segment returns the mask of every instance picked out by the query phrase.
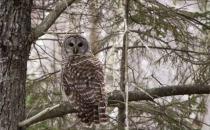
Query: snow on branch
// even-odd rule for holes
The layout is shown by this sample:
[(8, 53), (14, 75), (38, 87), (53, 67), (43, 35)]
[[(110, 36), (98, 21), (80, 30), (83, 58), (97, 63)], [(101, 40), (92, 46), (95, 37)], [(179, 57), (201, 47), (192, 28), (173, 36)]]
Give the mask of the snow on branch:
[[(168, 86), (162, 87), (145, 90), (146, 92), (137, 91), (133, 91), (129, 92), (129, 101), (134, 101), (149, 100), (153, 100), (156, 98), (164, 97), (169, 96), (183, 95), (202, 94), (209, 94), (210, 92), (210, 85), (202, 85), (196, 84), (198, 85), (186, 85)], [(69, 103), (65, 102), (63, 102), (63, 103), (55, 105), (55, 106), (47, 108), (46, 109), (31, 117), (19, 123), (19, 127), (27, 127), (38, 122), (43, 121), (47, 119), (64, 116), (65, 115), (71, 113), (75, 113), (76, 111)], [(125, 100), (123, 100), (123, 95), (121, 91), (115, 91), (113, 92), (108, 94), (108, 105), (116, 104), (117, 103), (121, 103)]]

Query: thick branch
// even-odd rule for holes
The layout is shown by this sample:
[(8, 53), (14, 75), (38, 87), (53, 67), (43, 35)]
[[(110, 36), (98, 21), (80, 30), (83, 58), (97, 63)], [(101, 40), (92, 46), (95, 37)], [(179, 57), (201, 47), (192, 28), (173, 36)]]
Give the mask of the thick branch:
[[(164, 87), (156, 88), (145, 90), (148, 93), (136, 91), (129, 92), (129, 101), (133, 101), (148, 100), (152, 100), (156, 98), (164, 97), (169, 96), (184, 95), (201, 94), (209, 94), (210, 92), (210, 85), (179, 85), (175, 86), (168, 86)], [(110, 104), (116, 103), (120, 101), (123, 101), (123, 97), (121, 93), (118, 91), (114, 91), (116, 92), (111, 93), (108, 99)]]
[(33, 29), (32, 33), (32, 37), (34, 41), (35, 40), (39, 38), (38, 37), (42, 36), (50, 27), (60, 15), (67, 7), (68, 6), (72, 4), (72, 3), (76, 1), (77, 0), (62, 0), (61, 2), (57, 2), (55, 6), (54, 10), (51, 11), (46, 17), (37, 27)]
[[(164, 87), (156, 88), (145, 90), (147, 93), (147, 94), (143, 92), (137, 91), (135, 91), (129, 92), (129, 101), (134, 101), (149, 100), (153, 100), (156, 98), (164, 97), (169, 96), (183, 95), (202, 94), (209, 94), (210, 92), (210, 85), (179, 85), (177, 86), (168, 86)], [(19, 126), (22, 127), (26, 127), (38, 122), (48, 119), (58, 117), (60, 117), (69, 113), (74, 113), (77, 111), (73, 109), (73, 107), (68, 103), (64, 102), (64, 103), (48, 108), (40, 112), (34, 116), (19, 123)], [(114, 92), (108, 94), (108, 105), (119, 103), (124, 101), (123, 98), (122, 92), (118, 91), (114, 91)]]

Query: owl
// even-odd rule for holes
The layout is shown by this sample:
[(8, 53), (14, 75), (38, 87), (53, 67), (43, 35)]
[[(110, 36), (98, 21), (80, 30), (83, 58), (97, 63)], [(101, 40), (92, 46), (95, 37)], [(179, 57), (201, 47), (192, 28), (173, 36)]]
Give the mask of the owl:
[(91, 125), (92, 123), (96, 123), (96, 124), (108, 121), (107, 120), (106, 111), (106, 101), (104, 87), (104, 76), (103, 67), (101, 63), (91, 52), (90, 45), (87, 40), (83, 37), (79, 35), (72, 35), (67, 37), (64, 41), (62, 45), (62, 55), (63, 59), (62, 76), (62, 81), (65, 94), (69, 97), (69, 100), (73, 102), (78, 113), (77, 114), (78, 118), (80, 118), (81, 122)]

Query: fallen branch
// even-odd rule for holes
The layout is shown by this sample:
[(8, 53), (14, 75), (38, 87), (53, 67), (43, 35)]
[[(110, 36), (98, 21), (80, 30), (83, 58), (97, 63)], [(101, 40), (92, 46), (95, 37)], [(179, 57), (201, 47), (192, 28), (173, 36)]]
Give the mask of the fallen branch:
[[(136, 91), (129, 92), (129, 101), (134, 101), (149, 100), (153, 100), (156, 98), (164, 97), (169, 96), (183, 95), (202, 94), (209, 94), (210, 92), (210, 85), (179, 85), (175, 86), (169, 86), (157, 88), (154, 88), (145, 90), (147, 93)], [(31, 117), (19, 123), (19, 127), (27, 127), (35, 123), (46, 120), (47, 119), (58, 117), (71, 113), (75, 113), (76, 111), (69, 103), (65, 102), (62, 103), (48, 108)], [(123, 96), (121, 91), (115, 91), (113, 92), (108, 94), (108, 105), (115, 104), (121, 102), (123, 102)]]

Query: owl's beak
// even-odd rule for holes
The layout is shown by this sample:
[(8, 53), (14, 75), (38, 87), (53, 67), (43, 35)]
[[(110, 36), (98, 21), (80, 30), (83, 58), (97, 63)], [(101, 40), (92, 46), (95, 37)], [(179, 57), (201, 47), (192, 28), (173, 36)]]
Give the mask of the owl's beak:
[(74, 54), (77, 54), (78, 53), (78, 49), (76, 48), (74, 48), (73, 51)]

